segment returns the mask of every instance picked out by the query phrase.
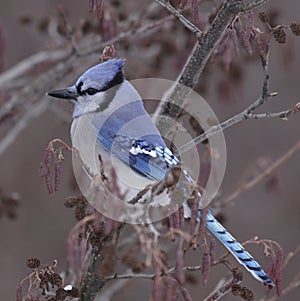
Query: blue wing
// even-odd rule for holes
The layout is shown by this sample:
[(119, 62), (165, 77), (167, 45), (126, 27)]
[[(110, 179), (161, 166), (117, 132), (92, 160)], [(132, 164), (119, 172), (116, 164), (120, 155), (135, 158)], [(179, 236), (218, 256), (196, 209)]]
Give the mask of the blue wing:
[[(119, 147), (116, 147), (116, 154), (123, 162), (127, 164), (136, 172), (144, 176), (157, 181), (163, 179), (166, 173), (170, 167), (174, 166), (179, 163), (179, 161), (165, 144), (161, 145), (155, 144), (155, 135), (152, 135), (146, 138), (131, 139), (120, 135), (114, 137), (114, 143), (118, 145), (119, 143)], [(125, 152), (127, 151), (127, 156), (121, 155)], [(123, 151), (119, 151), (121, 146)], [(151, 139), (154, 142), (150, 142)]]
[[(162, 180), (169, 168), (178, 164), (179, 160), (173, 154), (170, 149), (167, 148), (165, 144), (161, 145), (155, 144), (155, 141), (160, 141), (155, 138), (155, 135), (151, 135), (147, 137), (135, 139), (135, 138), (130, 139), (130, 138), (120, 135), (114, 136), (115, 152), (119, 159), (130, 166), (135, 171), (141, 175), (156, 180)], [(237, 240), (217, 221), (211, 213), (208, 213), (206, 219), (206, 226), (215, 236), (233, 255), (256, 279), (266, 284), (273, 286), (273, 282), (261, 267)], [(187, 181), (193, 182), (192, 178), (184, 171)], [(198, 218), (201, 218), (200, 209)]]

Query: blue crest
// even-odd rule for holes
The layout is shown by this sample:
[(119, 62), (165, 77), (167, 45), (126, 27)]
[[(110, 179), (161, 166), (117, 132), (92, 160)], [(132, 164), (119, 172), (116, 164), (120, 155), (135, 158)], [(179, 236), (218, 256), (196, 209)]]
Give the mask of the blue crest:
[(76, 82), (76, 86), (78, 90), (84, 91), (90, 87), (99, 90), (105, 90), (111, 86), (116, 76), (123, 76), (122, 69), (124, 65), (125, 61), (124, 59), (112, 59), (94, 66), (89, 69), (84, 73), (80, 76)]

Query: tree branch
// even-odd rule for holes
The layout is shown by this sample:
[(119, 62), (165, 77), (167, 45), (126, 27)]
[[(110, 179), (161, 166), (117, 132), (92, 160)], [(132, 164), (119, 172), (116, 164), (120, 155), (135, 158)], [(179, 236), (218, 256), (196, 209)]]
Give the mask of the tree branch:
[(6, 71), (1, 74), (0, 75), (0, 86), (4, 88), (5, 88), (8, 82), (14, 80), (19, 77), (23, 75), (24, 73), (28, 72), (38, 65), (38, 64), (48, 62), (54, 62), (63, 59), (67, 55), (67, 51), (64, 49), (56, 49), (58, 50), (54, 50), (42, 51), (38, 53), (32, 55), (26, 58), (15, 65)]
[(275, 113), (268, 113), (254, 114), (253, 111), (262, 105), (271, 98), (277, 96), (277, 92), (273, 93), (269, 92), (270, 77), (269, 72), (270, 44), (270, 40), (266, 45), (266, 53), (261, 55), (261, 61), (264, 74), (264, 78), (262, 88), (261, 96), (255, 101), (240, 113), (217, 125), (212, 127), (208, 130), (202, 134), (192, 140), (181, 147), (177, 149), (176, 155), (180, 154), (188, 150), (198, 144), (204, 141), (210, 137), (224, 130), (229, 127), (242, 121), (248, 119), (278, 118), (286, 120), (289, 115), (296, 113), (300, 111), (300, 103), (295, 104), (295, 106), (287, 110)]
[[(192, 89), (195, 87), (198, 82), (202, 72), (213, 52), (219, 43), (223, 35), (237, 14), (243, 10), (243, 2), (240, 0), (237, 1), (233, 0), (226, 0), (224, 3), (218, 14), (207, 32), (201, 35), (195, 45), (180, 74), (176, 80), (176, 84), (165, 93), (164, 100), (168, 100), (169, 102), (161, 101), (154, 114), (154, 120), (157, 121), (157, 125), (162, 135), (165, 136), (172, 127), (188, 94), (187, 90), (182, 88), (181, 84)], [(162, 115), (165, 117), (159, 119), (157, 118)]]
[[(100, 243), (93, 247), (92, 251), (89, 257), (90, 262), (88, 264), (87, 270), (84, 277), (81, 287), (81, 292), (80, 301), (89, 301), (94, 299), (96, 295), (106, 283), (107, 283), (108, 279), (99, 277), (98, 272), (99, 266), (104, 259), (103, 252), (103, 247), (106, 242), (112, 239), (111, 235), (102, 239)], [(126, 224), (121, 224), (118, 229), (116, 235), (118, 236), (121, 230)]]
[(275, 118), (279, 118), (285, 120), (287, 120), (287, 117), (300, 111), (300, 103), (297, 103), (295, 106), (290, 109), (275, 113), (266, 112), (266, 113), (255, 114), (249, 113), (251, 114), (247, 114), (247, 119), (258, 119)]
[(234, 282), (233, 279), (230, 280), (224, 283), (221, 287), (217, 287), (208, 297), (202, 300), (203, 301), (214, 301), (218, 300), (224, 296), (231, 291), (233, 284), (237, 284), (240, 282)]
[(244, 6), (243, 10), (245, 11), (253, 9), (262, 5), (266, 4), (269, 0), (255, 0), (253, 1), (252, 1)]
[[(117, 274), (105, 277), (104, 279), (108, 281), (110, 280), (121, 279), (148, 279), (153, 280), (157, 275), (156, 273), (146, 274), (129, 273), (125, 274)], [(185, 266), (184, 268), (183, 266), (183, 271), (188, 272), (198, 271), (202, 269), (202, 266)], [(177, 269), (175, 265), (174, 267), (170, 268), (167, 272), (163, 273), (162, 276), (172, 274), (177, 272)]]
[(187, 19), (177, 10), (168, 2), (164, 0), (154, 0), (155, 2), (165, 8), (174, 16), (189, 30), (198, 38), (200, 38), (202, 33), (200, 29)]
[(276, 169), (293, 156), (296, 152), (300, 151), (300, 141), (298, 141), (295, 145), (279, 158), (277, 160), (261, 173), (250, 181), (241, 185), (241, 187), (240, 187), (231, 194), (221, 203), (216, 207), (224, 207), (228, 205), (242, 193), (252, 188), (268, 176), (272, 174)]
[[(38, 108), (43, 107), (38, 104), (46, 91), (52, 87), (53, 83), (64, 76), (71, 66), (80, 63), (81, 59), (85, 59), (86, 57), (99, 52), (99, 49), (135, 35), (144, 34), (147, 30), (152, 30), (173, 19), (173, 16), (168, 16), (161, 19), (146, 24), (137, 29), (132, 28), (105, 42), (103, 42), (93, 36), (82, 40), (77, 52), (71, 52), (65, 49), (66, 45), (61, 46), (63, 49), (44, 51), (28, 57), (0, 75), (0, 87), (6, 88), (9, 84), (10, 89), (15, 87), (9, 83), (29, 72), (37, 65), (42, 62), (57, 62), (52, 68), (46, 71), (28, 84), (26, 81), (24, 87), (18, 87), (18, 91), (13, 93), (11, 98), (6, 101), (0, 108), (0, 116), (1, 126), (6, 126), (7, 130), (2, 136), (7, 136), (0, 140), (0, 155), (7, 149), (25, 126), (34, 118), (38, 116), (37, 112), (43, 113), (41, 110), (33, 109), (34, 105)], [(5, 117), (9, 115), (16, 107), (18, 113), (14, 113), (14, 116), (18, 121), (17, 125), (11, 125), (11, 120)], [(29, 112), (33, 110), (36, 114)], [(21, 119), (25, 118), (24, 123)]]
[(21, 119), (18, 120), (10, 130), (0, 141), (0, 157), (10, 145), (16, 141), (16, 139), (21, 132), (27, 127), (32, 120), (39, 116), (48, 108), (49, 104), (45, 102), (39, 102), (41, 103), (37, 104), (23, 115)]
[[(298, 272), (287, 287), (283, 289), (280, 297), (282, 297), (286, 295), (297, 288), (300, 287), (300, 272)], [(272, 297), (268, 299), (266, 300), (268, 301), (276, 301), (279, 297), (280, 296), (276, 295)]]

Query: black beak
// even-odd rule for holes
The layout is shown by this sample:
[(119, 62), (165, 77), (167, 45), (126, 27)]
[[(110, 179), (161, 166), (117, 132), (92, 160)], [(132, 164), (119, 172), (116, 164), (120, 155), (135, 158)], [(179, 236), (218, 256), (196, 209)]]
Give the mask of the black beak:
[(60, 99), (73, 100), (77, 100), (78, 95), (79, 96), (75, 88), (73, 87), (69, 87), (69, 88), (57, 90), (50, 91), (46, 93), (48, 95), (52, 97), (58, 98)]

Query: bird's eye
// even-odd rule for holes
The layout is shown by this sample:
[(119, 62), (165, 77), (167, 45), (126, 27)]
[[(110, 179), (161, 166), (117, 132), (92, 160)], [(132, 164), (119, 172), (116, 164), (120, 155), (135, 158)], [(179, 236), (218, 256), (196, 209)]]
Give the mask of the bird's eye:
[(93, 88), (88, 88), (86, 91), (87, 94), (92, 95), (93, 95), (98, 92), (98, 90)]

